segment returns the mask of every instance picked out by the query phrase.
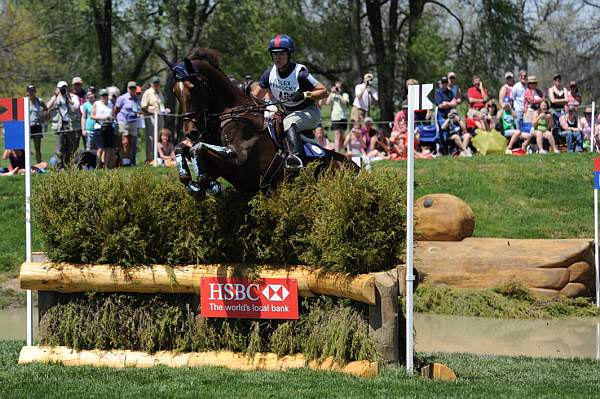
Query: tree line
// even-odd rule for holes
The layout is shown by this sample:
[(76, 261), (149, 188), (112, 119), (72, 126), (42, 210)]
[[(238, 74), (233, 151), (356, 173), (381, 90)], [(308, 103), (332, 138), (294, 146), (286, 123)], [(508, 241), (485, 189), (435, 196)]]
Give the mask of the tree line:
[[(129, 80), (144, 81), (157, 73), (169, 79), (159, 55), (178, 61), (193, 47), (212, 47), (221, 51), (225, 72), (240, 79), (249, 73), (255, 80), (270, 63), (266, 48), (269, 38), (283, 31), (295, 39), (298, 49), (294, 59), (303, 63), (326, 84), (341, 78), (349, 93), (367, 70), (375, 73), (380, 97), (378, 118), (391, 120), (405, 94), (404, 81), (410, 77), (425, 82), (434, 82), (451, 70), (459, 76), (459, 84), (466, 89), (473, 74), (479, 74), (489, 87), (501, 87), (505, 71), (526, 68), (543, 77), (558, 72), (577, 80), (585, 94), (597, 92), (599, 88), (600, 65), (597, 58), (600, 42), (596, 34), (600, 29), (599, 4), (589, 0), (318, 0), (182, 0), (178, 1), (148, 0), (117, 1), (111, 0), (21, 0), (0, 2), (0, 49), (4, 53), (0, 60), (0, 96), (22, 95), (26, 84), (32, 82), (49, 89), (59, 80), (78, 75), (99, 87), (110, 85), (122, 86)], [(174, 110), (174, 98), (167, 96), (168, 105)]]

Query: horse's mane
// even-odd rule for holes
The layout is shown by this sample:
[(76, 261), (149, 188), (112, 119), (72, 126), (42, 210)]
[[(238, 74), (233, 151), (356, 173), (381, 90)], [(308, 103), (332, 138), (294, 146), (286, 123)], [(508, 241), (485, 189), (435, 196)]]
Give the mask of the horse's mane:
[(211, 65), (219, 70), (221, 70), (220, 66), (220, 62), (222, 57), (219, 51), (213, 49), (207, 48), (192, 48), (187, 55), (187, 58), (193, 61), (195, 60), (200, 61), (206, 61)]

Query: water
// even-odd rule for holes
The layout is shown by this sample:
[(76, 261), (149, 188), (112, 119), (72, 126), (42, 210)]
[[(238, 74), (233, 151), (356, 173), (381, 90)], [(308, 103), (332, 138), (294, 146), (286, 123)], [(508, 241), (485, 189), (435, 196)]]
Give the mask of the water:
[[(16, 309), (0, 310), (0, 340), (26, 340), (26, 308), (18, 308)], [(34, 338), (35, 338), (38, 330), (37, 328), (38, 312), (36, 307), (34, 307), (33, 317), (34, 321), (33, 325), (34, 327)]]
[(600, 359), (600, 319), (582, 318), (573, 318), (546, 320), (520, 320), (438, 315), (430, 314), (415, 314), (416, 341), (415, 347), (418, 352), (466, 352), (476, 354), (485, 354), (538, 357), (570, 358), (574, 357)]
[[(577, 319), (573, 318), (548, 320), (526, 320), (500, 319), (441, 315), (417, 313), (415, 317), (416, 341), (416, 350), (422, 352), (464, 352), (476, 354), (541, 357), (569, 358), (574, 357), (600, 359), (600, 319), (581, 318)], [(0, 340), (14, 339), (25, 340), (26, 328), (26, 308), (0, 310)], [(34, 308), (34, 338), (37, 333), (37, 308)]]

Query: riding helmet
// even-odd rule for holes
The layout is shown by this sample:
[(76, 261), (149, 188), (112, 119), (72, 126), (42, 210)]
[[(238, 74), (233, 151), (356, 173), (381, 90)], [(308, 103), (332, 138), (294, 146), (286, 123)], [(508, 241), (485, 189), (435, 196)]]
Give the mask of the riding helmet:
[(291, 56), (294, 51), (295, 47), (293, 39), (289, 36), (284, 34), (278, 34), (270, 40), (268, 50), (270, 53), (279, 51), (283, 51), (287, 52)]

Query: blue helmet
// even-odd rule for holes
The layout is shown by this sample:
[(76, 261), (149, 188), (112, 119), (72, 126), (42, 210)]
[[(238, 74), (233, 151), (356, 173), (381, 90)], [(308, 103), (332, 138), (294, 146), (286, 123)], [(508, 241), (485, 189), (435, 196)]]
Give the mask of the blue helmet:
[(268, 52), (282, 51), (286, 51), (290, 56), (294, 51), (295, 47), (293, 39), (289, 36), (284, 34), (278, 34), (270, 40), (269, 45)]

